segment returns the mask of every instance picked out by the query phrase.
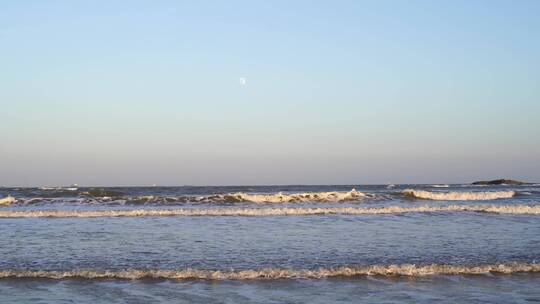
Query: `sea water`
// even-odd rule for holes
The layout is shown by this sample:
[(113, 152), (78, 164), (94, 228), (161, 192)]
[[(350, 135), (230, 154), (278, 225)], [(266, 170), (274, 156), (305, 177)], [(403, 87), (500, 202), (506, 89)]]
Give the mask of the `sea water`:
[(433, 185), (344, 185), (338, 186), (163, 187), (78, 188), (74, 187), (0, 188), (0, 302), (5, 303), (367, 303), (471, 303), (530, 303), (540, 299), (540, 185), (507, 186)]

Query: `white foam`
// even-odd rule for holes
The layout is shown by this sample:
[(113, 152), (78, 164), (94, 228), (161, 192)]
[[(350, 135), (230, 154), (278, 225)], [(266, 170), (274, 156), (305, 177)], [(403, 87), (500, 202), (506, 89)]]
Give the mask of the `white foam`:
[[(232, 203), (239, 202), (263, 204), (282, 203), (292, 203), (315, 202), (321, 203), (330, 202), (358, 201), (364, 198), (370, 197), (374, 197), (374, 195), (362, 193), (353, 189), (351, 191), (345, 192), (322, 192), (292, 193), (288, 194), (282, 193), (262, 194), (240, 193), (219, 194), (203, 196), (187, 196), (171, 197), (150, 195), (131, 197), (127, 196), (119, 197), (112, 196), (86, 197), (80, 197), (79, 203), (91, 203), (89, 204), (102, 203), (135, 204), (160, 204), (183, 203), (193, 202), (202, 203)], [(53, 200), (41, 198), (33, 198), (31, 199), (23, 199), (15, 201), (19, 204), (25, 205), (30, 202), (34, 203), (38, 201), (51, 203), (58, 202), (65, 202), (65, 198), (58, 200)], [(52, 189), (59, 189), (72, 191), (71, 188), (49, 188)], [(86, 195), (90, 193), (82, 193)]]
[(239, 193), (227, 194), (222, 197), (228, 201), (248, 202), (257, 203), (282, 203), (305, 202), (332, 202), (351, 201), (360, 199), (367, 196), (363, 193), (353, 189), (348, 192), (319, 192), (305, 193), (285, 194), (281, 193), (273, 194), (257, 194)]
[(11, 204), (16, 202), (16, 199), (14, 197), (10, 196), (0, 199), (0, 206), (6, 206), (11, 205)]
[(449, 206), (428, 206), (410, 207), (406, 208), (398, 206), (394, 206), (375, 208), (358, 208), (346, 207), (324, 208), (222, 208), (196, 209), (154, 209), (120, 210), (82, 211), (0, 211), (0, 218), (86, 218), (109, 217), (156, 217), (179, 216), (240, 216), (251, 217), (274, 216), (305, 216), (328, 215), (374, 215), (416, 213), (449, 212), (476, 212), (502, 214), (525, 215), (540, 215), (540, 205), (505, 205), (501, 206), (495, 205), (451, 205)]
[(432, 187), (437, 188), (447, 188), (450, 186), (446, 184), (439, 185), (437, 184), (433, 185), (432, 186)]
[(66, 191), (76, 191), (79, 189), (75, 187), (41, 187), (38, 189), (42, 190), (46, 190), (61, 191), (65, 190)]
[(502, 191), (480, 192), (434, 192), (421, 190), (407, 189), (402, 193), (418, 198), (436, 200), (489, 200), (499, 199), (506, 198), (511, 198), (516, 194), (515, 191)]
[(535, 273), (540, 272), (540, 264), (532, 263), (509, 263), (505, 264), (469, 265), (448, 265), (434, 264), (423, 266), (418, 266), (411, 264), (396, 265), (350, 266), (343, 267), (311, 270), (307, 269), (287, 269), (271, 268), (234, 271), (203, 270), (189, 269), (180, 270), (150, 269), (140, 270), (136, 269), (116, 270), (80, 270), (58, 271), (36, 270), (0, 270), (0, 279), (21, 278), (74, 279), (106, 279), (127, 280), (150, 279), (191, 280), (264, 280), (287, 279), (317, 279), (333, 277), (378, 276), (419, 276), (442, 275), (474, 275), (497, 274), (507, 274), (529, 272)]

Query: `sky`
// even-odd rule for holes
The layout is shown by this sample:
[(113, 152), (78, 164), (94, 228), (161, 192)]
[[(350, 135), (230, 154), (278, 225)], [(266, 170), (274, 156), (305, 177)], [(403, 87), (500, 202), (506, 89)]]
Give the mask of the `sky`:
[(13, 186), (78, 185), (203, 185), (456, 183), (503, 177), (540, 182), (540, 1), (144, 1), (0, 1), (0, 185)]

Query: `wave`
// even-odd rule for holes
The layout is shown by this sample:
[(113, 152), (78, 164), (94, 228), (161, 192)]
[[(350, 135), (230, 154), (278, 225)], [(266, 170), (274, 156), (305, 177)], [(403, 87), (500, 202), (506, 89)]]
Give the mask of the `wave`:
[(435, 200), (492, 200), (496, 199), (509, 198), (513, 197), (517, 193), (514, 191), (502, 191), (480, 192), (434, 192), (421, 190), (407, 189), (402, 192), (403, 194), (417, 198)]
[(16, 202), (17, 201), (14, 197), (10, 196), (0, 199), (0, 206), (4, 205), (5, 206), (11, 205), (12, 204)]
[(264, 280), (287, 279), (317, 279), (333, 277), (378, 276), (414, 276), (447, 275), (474, 275), (497, 274), (530, 273), (540, 273), (540, 264), (534, 263), (506, 263), (508, 264), (466, 265), (450, 265), (434, 264), (422, 266), (417, 266), (413, 264), (360, 266), (349, 266), (334, 268), (322, 268), (314, 270), (304, 269), (288, 269), (270, 268), (249, 270), (229, 271), (185, 269), (184, 270), (148, 269), (140, 270), (136, 269), (114, 270), (79, 270), (59, 271), (37, 270), (0, 270), (0, 279), (26, 278), (69, 279), (102, 279), (125, 280), (154, 279), (185, 280)]
[(37, 189), (41, 190), (46, 191), (76, 191), (79, 189), (76, 187), (40, 187)]
[(82, 192), (80, 194), (84, 196), (93, 197), (99, 197), (110, 198), (119, 197), (123, 196), (123, 193), (116, 191), (106, 189), (102, 188), (92, 188)]
[(353, 201), (367, 196), (363, 193), (353, 189), (348, 192), (317, 192), (307, 193), (285, 194), (281, 193), (273, 194), (259, 194), (237, 193), (223, 195), (223, 200), (231, 202), (241, 202), (264, 203), (281, 203), (304, 202), (332, 202)]
[(505, 205), (501, 206), (493, 205), (451, 205), (449, 206), (430, 206), (410, 207), (406, 208), (398, 206), (394, 206), (375, 208), (355, 208), (351, 207), (333, 208), (242, 208), (238, 209), (226, 208), (194, 209), (164, 209), (112, 210), (90, 211), (0, 211), (0, 218), (87, 218), (110, 217), (159, 217), (182, 216), (237, 216), (252, 217), (275, 216), (304, 216), (327, 215), (374, 215), (416, 213), (451, 212), (471, 212), (501, 214), (522, 215), (540, 215), (540, 205)]
[(432, 187), (437, 188), (448, 188), (449, 186), (450, 185), (444, 184), (440, 184), (442, 185), (437, 184), (433, 184), (435, 185), (432, 185)]
[(184, 203), (193, 202), (197, 202), (197, 199), (190, 197), (165, 197), (149, 196), (127, 197), (91, 197), (93, 198), (77, 196), (79, 197), (43, 197), (21, 198), (14, 199), (11, 203), (23, 206), (33, 205), (58, 204), (94, 205), (134, 205), (157, 204), (155, 205), (164, 204)]
[(11, 204), (16, 203), (22, 205), (27, 205), (39, 203), (74, 202), (81, 204), (99, 204), (103, 203), (107, 204), (120, 205), (170, 204), (187, 203), (215, 203), (219, 204), (247, 202), (248, 203), (288, 203), (311, 202), (335, 202), (356, 201), (366, 197), (372, 197), (372, 195), (365, 194), (354, 189), (347, 192), (321, 192), (301, 193), (283, 194), (285, 193), (265, 194), (235, 193), (200, 196), (181, 196), (173, 197), (146, 195), (144, 196), (124, 196), (118, 192), (108, 191), (99, 189), (81, 192), (80, 196), (67, 199), (63, 198), (59, 199), (43, 197), (36, 197), (29, 199), (17, 199), (13, 198), (8, 202)]

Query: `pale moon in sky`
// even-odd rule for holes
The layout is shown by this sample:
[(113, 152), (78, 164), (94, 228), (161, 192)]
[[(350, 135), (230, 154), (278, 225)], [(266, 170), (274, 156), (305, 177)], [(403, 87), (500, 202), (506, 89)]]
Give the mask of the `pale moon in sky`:
[(240, 85), (246, 85), (247, 81), (247, 78), (243, 77), (242, 76), (239, 80)]

